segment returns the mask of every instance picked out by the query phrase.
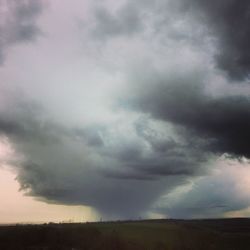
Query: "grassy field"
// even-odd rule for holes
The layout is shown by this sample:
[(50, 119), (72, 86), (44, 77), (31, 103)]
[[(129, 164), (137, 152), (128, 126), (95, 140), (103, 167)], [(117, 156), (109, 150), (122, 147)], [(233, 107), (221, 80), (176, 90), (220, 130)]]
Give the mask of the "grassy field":
[(121, 222), (85, 223), (81, 224), (55, 224), (33, 225), (0, 226), (0, 249), (3, 250), (13, 249), (18, 250), (24, 249), (69, 250), (91, 249), (94, 250), (124, 250), (128, 249), (135, 250), (140, 250), (144, 249), (151, 250), (206, 250), (210, 249), (227, 250), (239, 250), (243, 249), (250, 250), (250, 219), (223, 219), (219, 220), (215, 220), (160, 220)]

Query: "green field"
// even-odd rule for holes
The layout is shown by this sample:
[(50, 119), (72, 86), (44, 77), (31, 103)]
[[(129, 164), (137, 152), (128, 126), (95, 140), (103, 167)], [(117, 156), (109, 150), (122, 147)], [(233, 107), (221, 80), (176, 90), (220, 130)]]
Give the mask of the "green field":
[(219, 220), (215, 220), (156, 220), (144, 221), (116, 222), (61, 224), (27, 225), (5, 226), (0, 226), (0, 249), (3, 250), (13, 249), (17, 250), (26, 249), (47, 249), (78, 250), (82, 249), (105, 250), (124, 250), (128, 249), (135, 250), (143, 249), (152, 250), (188, 250), (208, 250), (206, 249), (231, 250), (250, 249), (250, 219), (223, 219)]

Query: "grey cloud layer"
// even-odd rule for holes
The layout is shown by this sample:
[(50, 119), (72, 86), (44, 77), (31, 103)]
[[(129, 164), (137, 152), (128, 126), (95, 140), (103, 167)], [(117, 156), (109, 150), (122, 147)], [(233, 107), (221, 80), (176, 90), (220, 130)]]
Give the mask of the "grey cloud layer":
[[(142, 33), (149, 22), (153, 21), (154, 34), (165, 32), (168, 37), (174, 37), (178, 40), (186, 39), (188, 37), (192, 39), (198, 46), (202, 43), (204, 38), (201, 36), (207, 33), (210, 37), (214, 37), (217, 45), (217, 49), (215, 53), (215, 57), (218, 66), (226, 72), (232, 79), (240, 81), (249, 78), (250, 62), (249, 46), (250, 42), (250, 30), (249, 26), (250, 16), (250, 6), (249, 1), (225, 0), (218, 1), (214, 0), (210, 1), (203, 0), (173, 1), (168, 1), (164, 0), (151, 2), (147, 1), (139, 1), (136, 3), (128, 1), (113, 13), (106, 8), (99, 8), (95, 15), (96, 19), (96, 24), (93, 29), (93, 33), (99, 38), (106, 38), (115, 37), (121, 35), (130, 35)], [(188, 30), (181, 30), (181, 32), (173, 31), (168, 27), (170, 23), (177, 20), (183, 21), (188, 19), (189, 20), (195, 19), (192, 24), (200, 35), (199, 37), (192, 37), (196, 31), (194, 29)]]
[(133, 4), (129, 3), (124, 6), (118, 10), (114, 13), (111, 13), (103, 6), (98, 7), (95, 11), (95, 26), (93, 27), (92, 34), (98, 38), (107, 38), (111, 36), (128, 35), (132, 35), (140, 31), (143, 27), (139, 13), (137, 8)]
[(230, 77), (241, 80), (249, 77), (250, 65), (250, 54), (249, 50), (250, 38), (250, 29), (249, 25), (250, 19), (250, 3), (246, 0), (241, 1), (233, 0), (222, 0), (218, 1), (214, 0), (210, 1), (202, 0), (190, 0), (185, 3), (187, 9), (191, 8), (191, 14), (194, 7), (197, 7), (200, 12), (200, 19), (203, 19), (210, 30), (218, 40), (218, 45), (219, 45), (216, 58), (219, 67), (227, 72)]
[[(226, 211), (244, 208), (249, 204), (249, 197), (238, 200), (236, 191), (233, 201), (223, 191), (216, 195), (210, 189), (209, 183), (215, 184), (216, 190), (221, 188), (219, 178), (206, 177), (209, 167), (213, 168), (214, 159), (225, 152), (235, 157), (250, 156), (249, 146), (250, 134), (250, 100), (248, 95), (230, 94), (212, 95), (207, 88), (218, 84), (210, 82), (223, 78), (227, 88), (232, 83), (215, 68), (211, 46), (218, 46), (214, 42), (207, 44), (207, 38), (216, 36), (219, 42), (217, 60), (219, 66), (235, 79), (245, 79), (248, 74), (248, 56), (247, 49), (248, 35), (247, 14), (243, 7), (247, 7), (247, 2), (243, 1), (235, 8), (236, 1), (209, 2), (190, 0), (185, 4), (181, 2), (165, 1), (127, 1), (114, 11), (106, 3), (93, 10), (94, 23), (84, 23), (88, 29), (85, 35), (86, 43), (91, 44), (94, 52), (97, 41), (107, 41), (96, 61), (94, 53), (90, 50), (83, 55), (96, 68), (100, 67), (104, 73), (98, 75), (98, 70), (94, 71), (93, 76), (84, 78), (87, 70), (81, 65), (79, 70), (73, 70), (75, 59), (67, 75), (66, 84), (62, 76), (58, 85), (53, 82), (57, 77), (49, 78), (51, 82), (44, 82), (49, 92), (52, 83), (59, 88), (54, 95), (61, 95), (60, 90), (64, 87), (73, 97), (55, 98), (57, 104), (52, 109), (46, 98), (32, 88), (31, 94), (35, 101), (31, 102), (27, 96), (11, 96), (9, 103), (0, 108), (0, 134), (8, 137), (16, 151), (24, 157), (16, 165), (21, 188), (30, 194), (48, 202), (89, 205), (108, 218), (133, 218), (151, 210), (153, 206), (162, 196), (175, 191), (176, 187), (187, 183), (198, 176), (203, 176), (203, 181), (199, 181), (186, 195), (171, 199), (158, 210), (167, 215), (179, 217), (189, 217), (213, 214), (221, 215)], [(1, 26), (2, 32), (0, 53), (4, 54), (7, 48), (18, 42), (33, 40), (40, 31), (34, 23), (42, 8), (41, 1), (10, 1), (7, 23)], [(96, 85), (95, 91), (99, 94), (103, 76), (116, 74), (113, 69), (117, 69), (119, 77), (125, 82), (126, 88), (114, 103), (116, 107), (109, 113), (119, 113), (121, 119), (96, 123), (76, 118), (74, 122), (68, 121), (66, 117), (83, 116), (87, 113), (95, 112), (96, 104), (91, 101), (95, 94), (89, 96), (88, 110), (80, 108), (85, 106), (85, 96), (80, 93), (93, 91), (86, 82)], [(242, 26), (237, 37), (232, 35), (232, 31), (229, 27), (235, 23)], [(206, 14), (206, 20), (200, 23), (198, 10)], [(58, 119), (60, 113), (69, 112), (62, 121)], [(67, 81), (72, 72), (76, 75), (72, 81)], [(205, 26), (214, 32), (200, 36), (207, 32)], [(60, 62), (55, 60), (59, 73)], [(205, 192), (210, 192), (210, 196), (204, 197)], [(243, 19), (239, 14), (241, 8), (243, 12)], [(197, 25), (201, 30), (193, 28), (193, 24)], [(226, 187), (231, 184), (227, 182), (221, 186)], [(65, 62), (63, 70), (68, 71)], [(230, 206), (224, 209), (226, 202)], [(198, 8), (189, 9), (190, 5)], [(72, 112), (76, 107), (77, 102), (77, 112)], [(76, 95), (80, 99), (75, 102)], [(51, 60), (53, 65), (53, 58), (48, 55)], [(22, 88), (26, 88), (25, 81)], [(52, 38), (57, 39), (57, 34)]]
[(219, 166), (216, 167), (214, 172), (210, 173), (208, 176), (199, 178), (188, 185), (185, 189), (179, 190), (171, 194), (164, 197), (158, 207), (159, 211), (165, 213), (174, 218), (212, 218), (224, 216), (228, 212), (247, 209), (250, 206), (249, 193), (246, 191), (247, 187), (244, 182), (249, 170), (247, 166), (234, 160), (229, 165)]
[(130, 105), (134, 103), (134, 107), (145, 112), (148, 112), (156, 118), (164, 120), (183, 127), (187, 129), (187, 133), (200, 137), (207, 141), (205, 148), (213, 152), (222, 153), (228, 153), (239, 156), (250, 157), (249, 147), (250, 131), (249, 133), (250, 119), (250, 113), (249, 109), (250, 101), (249, 97), (239, 95), (220, 97), (214, 97), (206, 94), (202, 82), (191, 82), (187, 85), (185, 81), (190, 81), (190, 79), (180, 79), (166, 79), (167, 83), (162, 82), (158, 83), (148, 83), (148, 88), (146, 89), (142, 85), (143, 91), (139, 86), (135, 99), (130, 101)]
[(0, 62), (3, 62), (6, 55), (9, 47), (19, 43), (22, 43), (34, 40), (40, 32), (40, 30), (36, 24), (37, 17), (41, 12), (43, 8), (43, 4), (42, 0), (34, 0), (36, 1), (28, 0), (29, 1), (23, 0), (10, 0), (6, 1), (2, 0), (0, 2)]
[[(18, 180), (23, 190), (48, 202), (52, 202), (68, 204), (80, 204), (92, 206), (107, 218), (134, 218), (142, 212), (146, 212), (162, 193), (173, 188), (176, 184), (185, 182), (184, 175), (194, 175), (198, 167), (197, 162), (190, 162), (186, 160), (189, 156), (181, 155), (178, 144), (172, 140), (160, 142), (152, 132), (145, 139), (145, 135), (138, 135), (136, 131), (150, 130), (144, 123), (140, 125), (144, 127), (139, 129), (138, 124), (134, 126), (134, 132), (135, 138), (127, 137), (127, 142), (122, 139), (120, 135), (103, 126), (98, 126), (90, 128), (67, 128), (49, 120), (44, 110), (33, 103), (19, 98), (1, 111), (0, 129), (1, 135), (8, 136), (16, 151), (24, 158), (15, 164), (18, 168)], [(172, 155), (168, 158), (163, 152)], [(12, 114), (7, 111), (11, 106)], [(149, 144), (144, 148), (150, 139)], [(171, 180), (167, 176), (172, 176)]]

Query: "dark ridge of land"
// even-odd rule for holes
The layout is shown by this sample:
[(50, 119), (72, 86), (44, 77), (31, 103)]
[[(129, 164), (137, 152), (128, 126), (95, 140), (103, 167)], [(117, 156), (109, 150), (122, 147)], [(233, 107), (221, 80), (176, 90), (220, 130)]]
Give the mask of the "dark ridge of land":
[(24, 225), (0, 226), (0, 250), (71, 250), (144, 250), (211, 250), (250, 250), (250, 219), (240, 218), (238, 219), (213, 219), (191, 220), (176, 220), (172, 219), (164, 220), (119, 221), (113, 222), (73, 223), (53, 223), (38, 225)]

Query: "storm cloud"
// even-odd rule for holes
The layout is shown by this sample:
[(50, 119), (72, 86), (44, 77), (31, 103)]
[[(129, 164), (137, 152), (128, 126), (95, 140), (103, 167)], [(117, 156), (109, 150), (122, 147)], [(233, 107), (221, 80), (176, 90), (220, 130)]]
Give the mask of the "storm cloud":
[[(27, 102), (27, 97), (24, 102), (21, 97), (5, 107), (6, 109), (1, 111), (0, 129), (2, 136), (7, 136), (20, 157), (14, 161), (9, 161), (19, 169), (17, 178), (23, 190), (28, 194), (48, 202), (67, 204), (88, 205), (93, 207), (106, 218), (135, 218), (146, 212), (162, 193), (171, 189), (179, 183), (185, 183), (185, 176), (196, 175), (202, 161), (199, 154), (190, 150), (189, 155), (187, 147), (168, 138), (164, 138), (151, 128), (146, 118), (130, 125), (134, 134), (122, 139), (123, 135), (113, 131), (115, 127), (107, 128), (100, 126), (89, 128), (68, 128), (48, 119), (45, 110), (31, 102)], [(6, 112), (11, 106), (12, 114)], [(126, 133), (125, 129), (122, 133)]]
[(157, 207), (158, 210), (169, 215), (171, 218), (208, 218), (223, 217), (228, 212), (247, 209), (249, 206), (249, 192), (248, 194), (249, 182), (247, 176), (249, 170), (247, 160), (243, 159), (244, 163), (239, 164), (238, 160), (229, 159), (225, 160), (228, 156), (224, 155), (218, 160), (214, 169), (206, 176), (201, 177), (189, 183), (185, 186), (175, 190), (174, 192), (162, 198)]
[(221, 96), (212, 96), (205, 92), (205, 88), (202, 82), (191, 82), (187, 87), (186, 82), (191, 79), (181, 79), (177, 77), (176, 79), (166, 79), (166, 83), (164, 83), (164, 77), (160, 83), (154, 83), (153, 88), (149, 82), (147, 90), (139, 88), (135, 101), (131, 100), (130, 104), (134, 102), (134, 106), (139, 109), (149, 113), (156, 118), (175, 124), (185, 129), (189, 135), (196, 136), (203, 139), (207, 142), (204, 150), (210, 150), (216, 153), (227, 153), (239, 156), (249, 157), (250, 153), (248, 147), (250, 136), (249, 128), (250, 124), (250, 114), (249, 110), (250, 100), (248, 96), (237, 95)]
[(100, 6), (96, 8), (95, 13), (95, 24), (91, 31), (93, 35), (100, 39), (101, 38), (109, 38), (110, 36), (117, 37), (124, 35), (128, 35), (129, 36), (135, 34), (139, 32), (143, 29), (143, 24), (141, 20), (140, 13), (135, 5), (131, 3), (127, 3), (112, 14), (105, 6)]
[[(8, 140), (16, 156), (7, 160), (16, 173), (20, 188), (28, 195), (49, 203), (90, 206), (106, 219), (122, 218), (130, 219), (156, 212), (164, 216), (177, 217), (201, 217), (224, 216), (226, 212), (242, 210), (250, 206), (249, 186), (233, 186), (249, 173), (248, 167), (250, 131), (250, 90), (247, 81), (249, 69), (248, 56), (248, 2), (224, 1), (164, 1), (107, 1), (101, 2), (91, 1), (70, 3), (58, 1), (49, 1), (49, 8), (43, 11), (43, 1), (1, 1), (4, 21), (1, 25), (1, 40), (0, 53), (3, 59), (10, 48), (16, 44), (34, 40), (43, 30), (47, 35), (41, 42), (39, 38), (31, 51), (30, 44), (13, 52), (13, 57), (1, 66), (0, 103), (0, 140)], [(229, 157), (234, 163), (233, 168), (228, 162)], [(226, 191), (230, 186), (233, 197)], [(37, 22), (40, 15), (41, 28)], [(218, 158), (223, 163), (218, 167)], [(20, 63), (24, 57), (26, 63)]]
[[(236, 80), (242, 80), (249, 78), (250, 62), (249, 43), (250, 45), (250, 30), (249, 26), (250, 16), (250, 3), (246, 0), (242, 1), (230, 0), (231, 1), (224, 0), (218, 1), (214, 0), (210, 1), (202, 0), (192, 0), (186, 2), (186, 8), (190, 10), (199, 20), (205, 24), (218, 41), (218, 46), (216, 54), (216, 59), (219, 67), (227, 72), (230, 77)], [(194, 13), (196, 9), (198, 13)]]

